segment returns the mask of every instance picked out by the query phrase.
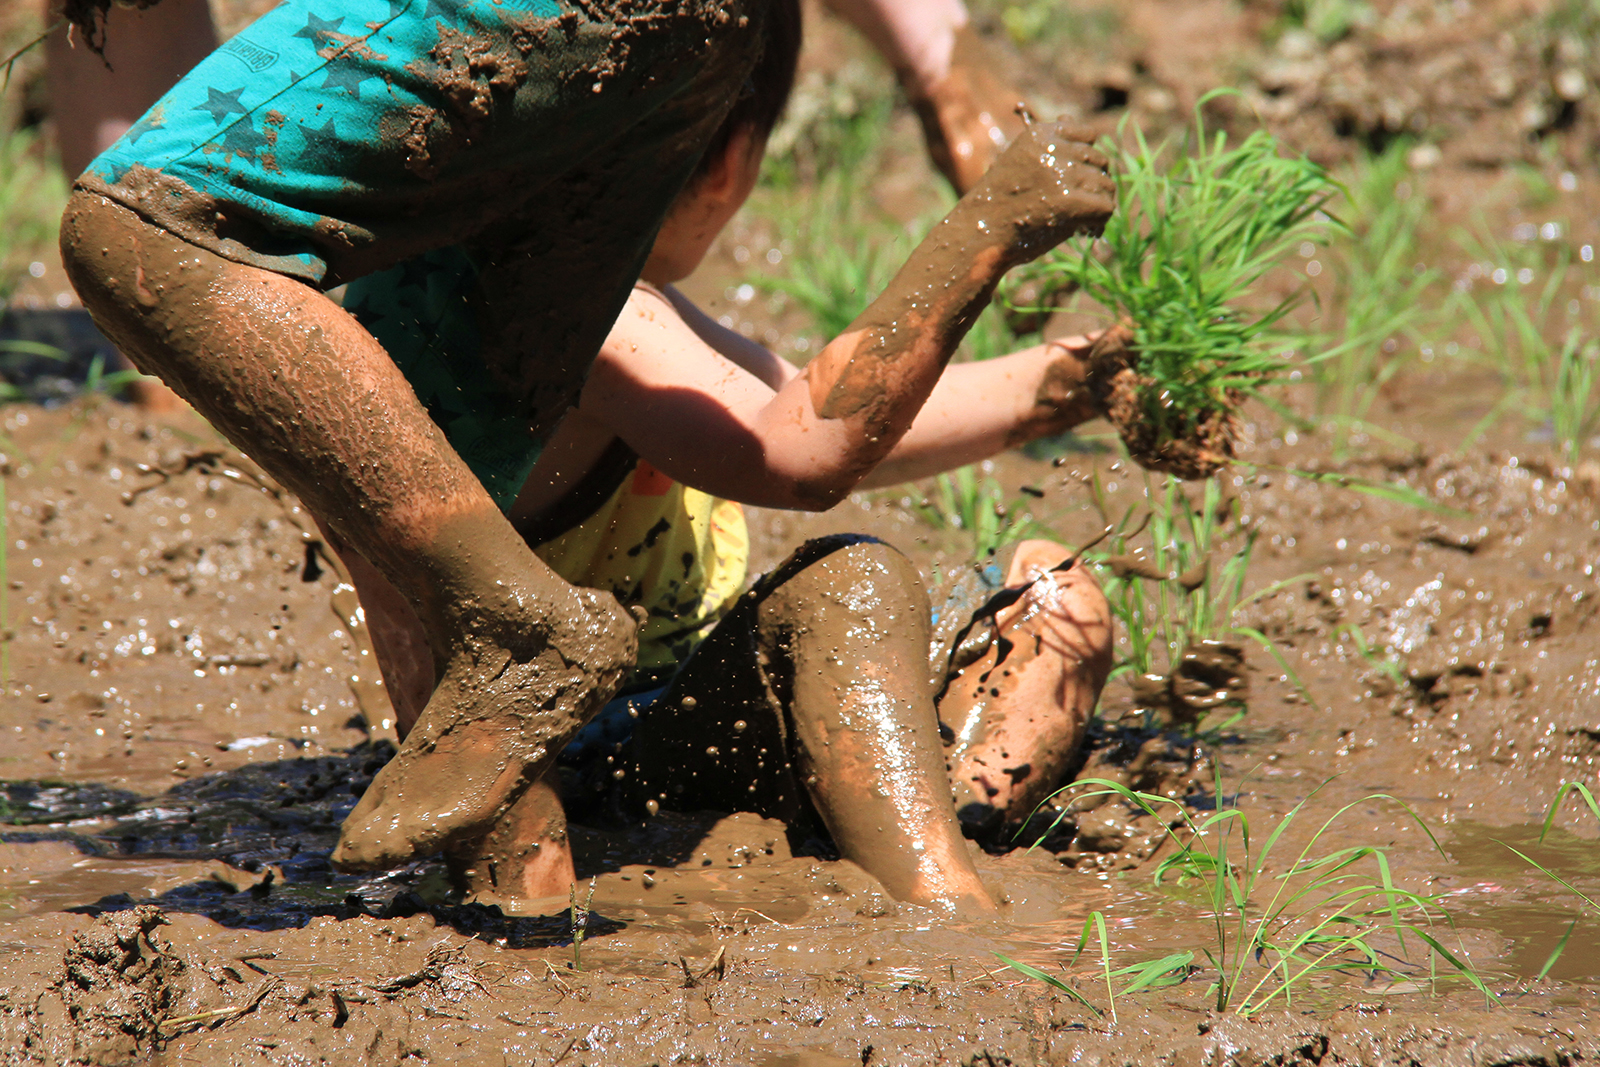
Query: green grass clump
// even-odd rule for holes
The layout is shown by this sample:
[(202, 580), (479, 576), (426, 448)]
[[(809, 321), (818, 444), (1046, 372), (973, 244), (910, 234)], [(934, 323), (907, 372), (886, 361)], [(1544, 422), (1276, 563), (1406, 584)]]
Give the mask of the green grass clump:
[(1028, 510), (1029, 499), (1024, 495), (1007, 501), (1002, 486), (993, 476), (979, 474), (973, 465), (934, 477), (927, 497), (911, 503), (911, 511), (933, 529), (960, 529), (972, 539), (974, 559), (982, 561), (992, 558), (1001, 548), (1026, 537), (1050, 537), (1050, 532), (1036, 521)]
[[(1250, 1016), (1272, 1007), (1287, 1007), (1315, 981), (1338, 975), (1432, 980), (1441, 964), (1490, 999), (1497, 999), (1463, 954), (1448, 949), (1434, 931), (1453, 926), (1436, 896), (1417, 893), (1395, 885), (1385, 850), (1361, 844), (1320, 852), (1337, 823), (1349, 812), (1383, 801), (1421, 829), (1439, 856), (1446, 855), (1428, 826), (1406, 805), (1385, 794), (1372, 794), (1340, 807), (1318, 827), (1288, 863), (1277, 855), (1283, 835), (1298, 821), (1321, 786), (1270, 827), (1256, 828), (1247, 814), (1234, 806), (1197, 814), (1182, 803), (1102, 778), (1077, 782), (1063, 791), (1075, 799), (1107, 798), (1161, 820), (1175, 849), (1156, 868), (1153, 881), (1199, 887), (1198, 902), (1213, 928), (1211, 943), (1198, 949), (1208, 962), (1214, 1010)], [(1101, 948), (1101, 971), (1113, 1013), (1117, 996), (1189, 978), (1194, 950), (1113, 971), (1103, 920), (1096, 912), (1085, 925), (1079, 953), (1095, 928)], [(1087, 1005), (1087, 999), (1062, 980), (1006, 959), (1017, 970), (1042, 980)], [(1110, 979), (1131, 974), (1134, 979), (1118, 994)], [(1226, 797), (1219, 775), (1215, 796)], [(1408, 960), (1415, 945), (1423, 959)]]
[(1406, 158), (1412, 142), (1401, 138), (1382, 153), (1362, 157), (1349, 184), (1344, 215), (1349, 228), (1335, 237), (1327, 251), (1334, 289), (1328, 312), (1332, 328), (1309, 339), (1307, 343), (1322, 350), (1312, 368), (1318, 387), (1320, 409), (1335, 423), (1335, 455), (1344, 454), (1352, 428), (1361, 427), (1384, 385), (1416, 358), (1420, 335), (1432, 325), (1440, 298), (1436, 290), (1443, 276), (1439, 269), (1422, 266), (1419, 234), (1429, 213), (1429, 201), (1414, 181)]
[(1503, 381), (1502, 398), (1470, 434), (1469, 442), (1506, 414), (1518, 414), (1532, 423), (1547, 425), (1558, 450), (1570, 461), (1575, 459), (1600, 423), (1600, 391), (1596, 368), (1598, 345), (1592, 320), (1576, 298), (1570, 248), (1560, 242), (1506, 240), (1481, 233), (1461, 235), (1457, 241), (1475, 265), (1453, 291), (1450, 309), (1473, 333), (1470, 359), (1488, 368)]
[(1287, 372), (1287, 361), (1273, 352), (1274, 328), (1304, 298), (1302, 288), (1264, 308), (1251, 308), (1249, 299), (1264, 276), (1304, 242), (1323, 243), (1336, 224), (1321, 211), (1340, 189), (1323, 168), (1304, 157), (1286, 157), (1271, 134), (1259, 130), (1232, 147), (1225, 133), (1208, 134), (1198, 110), (1189, 151), (1172, 155), (1165, 146), (1153, 148), (1136, 129), (1131, 148), (1111, 147), (1119, 204), (1100, 240), (1074, 239), (1033, 268), (1032, 275), (1061, 288), (1076, 287), (1130, 326), (1142, 417), (1158, 443), (1192, 436), (1215, 413), (1227, 413)]
[(37, 136), (27, 131), (0, 132), (0, 307), (9, 301), (17, 282), (32, 261), (47, 253), (55, 243), (61, 215), (68, 197), (68, 186), (59, 166), (43, 152)]
[(1144, 502), (1113, 519), (1098, 472), (1089, 485), (1091, 499), (1112, 531), (1103, 544), (1088, 552), (1118, 627), (1119, 655), (1112, 674), (1130, 672), (1137, 677), (1172, 675), (1190, 649), (1206, 641), (1244, 639), (1262, 648), (1275, 659), (1288, 678), (1304, 693), (1304, 687), (1276, 645), (1260, 630), (1236, 622), (1238, 613), (1252, 603), (1306, 577), (1298, 574), (1245, 595), (1244, 590), (1258, 531), (1240, 525), (1237, 501), (1225, 499), (1217, 478), (1207, 480), (1198, 501), (1191, 499), (1178, 478), (1146, 479)]

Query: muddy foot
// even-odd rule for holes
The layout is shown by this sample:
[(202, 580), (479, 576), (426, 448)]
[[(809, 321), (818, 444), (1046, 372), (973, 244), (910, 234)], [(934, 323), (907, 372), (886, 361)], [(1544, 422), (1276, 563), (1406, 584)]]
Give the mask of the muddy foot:
[(576, 881), (565, 813), (559, 796), (548, 782), (536, 782), (485, 836), (453, 846), (446, 856), (453, 881), (469, 901), (497, 907), (507, 916), (531, 916), (546, 912), (538, 902), (565, 896)]
[(1005, 239), (1004, 257), (1011, 266), (1033, 259), (1070, 237), (1082, 234), (1099, 235), (1115, 207), (1115, 186), (1107, 173), (1108, 159), (1087, 142), (1088, 134), (1066, 122), (1031, 124), (1015, 139), (951, 215), (971, 215), (979, 232)]
[(922, 125), (930, 159), (960, 195), (975, 186), (1004, 148), (1024, 127), (1016, 110), (1025, 98), (995, 74), (996, 59), (988, 53), (978, 34), (969, 26), (957, 31), (950, 72), (939, 82), (922, 90), (907, 86), (911, 101)]
[(346, 821), (331, 860), (343, 871), (362, 871), (394, 866), (488, 832), (553, 762), (562, 745), (606, 702), (634, 661), (637, 622), (609, 595), (579, 588), (568, 601), (568, 618), (548, 618), (549, 612), (528, 610), (527, 603), (549, 603), (545, 598), (521, 598), (459, 636), (437, 690), (393, 760), (381, 770)]

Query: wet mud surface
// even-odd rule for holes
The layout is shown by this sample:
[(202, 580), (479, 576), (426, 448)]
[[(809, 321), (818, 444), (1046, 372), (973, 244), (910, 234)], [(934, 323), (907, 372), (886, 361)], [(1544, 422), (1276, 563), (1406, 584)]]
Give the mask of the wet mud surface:
[[(1440, 834), (1444, 857), (1379, 802), (1360, 806), (1339, 839), (1388, 847), (1399, 882), (1446, 897), (1463, 945), (1506, 1003), (1493, 1009), (1461, 985), (1346, 979), (1309, 987), (1293, 1009), (1250, 1020), (1211, 1014), (1203, 979), (1121, 1000), (1116, 1023), (1000, 965), (996, 952), (1060, 973), (1089, 911), (1107, 914), (1115, 959), (1131, 962), (1208, 943), (1199, 902), (1149, 881), (1165, 835), (1158, 821), (1117, 803), (1073, 806), (1043, 848), (975, 854), (980, 874), (1002, 904), (999, 919), (956, 923), (894, 900), (853, 864), (793, 852), (782, 824), (752, 815), (662, 814), (645, 828), (573, 824), (582, 902), (595, 880), (580, 946), (568, 899), (541, 900), (528, 919), (457, 901), (435, 862), (377, 876), (336, 875), (327, 862), (340, 822), (390, 751), (383, 694), (364, 678), (363, 636), (292, 502), (263, 491), (198, 419), (158, 427), (109, 402), (93, 407), (8, 410), (9, 679), (2, 709), (5, 823), (0, 833), (0, 1030), (10, 1062), (181, 1062), (434, 1060), (623, 1063), (1305, 1062), (1560, 1063), (1594, 1055), (1600, 1038), (1590, 1027), (1600, 958), (1591, 919), (1581, 920), (1547, 981), (1533, 978), (1583, 905), (1508, 851), (1513, 844), (1591, 893), (1600, 882), (1593, 827), (1570, 812), (1542, 844), (1537, 825), (1561, 781), (1585, 778), (1600, 735), (1593, 648), (1599, 513), (1588, 477), (1499, 449), (1413, 462), (1396, 477), (1472, 516), (1437, 515), (1281, 474), (1239, 475), (1238, 501), (1262, 526), (1253, 581), (1296, 580), (1250, 607), (1248, 621), (1286, 644), (1305, 696), (1258, 650), (1198, 649), (1186, 676), (1162, 686), (1113, 680), (1079, 774), (1214, 806), (1212, 768), (1220, 767), (1228, 800), (1262, 818), (1282, 813), (1334, 774), (1317, 799), (1327, 810), (1379, 791), (1403, 799)], [(962, 546), (922, 526), (889, 493), (857, 497), (823, 516), (754, 512), (755, 569), (773, 565), (799, 537), (863, 529), (905, 546), (925, 570), (956, 571)], [(998, 476), (1044, 489), (1066, 540), (1088, 541), (1100, 520), (1081, 505), (1082, 478), (1097, 467), (1112, 496), (1131, 493), (1137, 476), (1109, 456), (1079, 455), (1060, 466), (1008, 456)], [(1137, 708), (1180, 705), (1183, 692), (1243, 681), (1249, 713), (1196, 752), (1179, 736), (1139, 731)], [(1319, 462), (1309, 446), (1263, 432), (1246, 456), (1300, 468)], [(1405, 649), (1404, 667), (1385, 672), (1356, 652), (1345, 626)], [(1091, 1000), (1098, 989), (1091, 961), (1065, 968)]]
[[(1600, 468), (1563, 462), (1511, 424), (1460, 447), (1498, 397), (1491, 385), (1420, 368), (1388, 386), (1372, 418), (1415, 446), (1361, 438), (1346, 461), (1331, 460), (1327, 440), (1267, 421), (1243, 427), (1226, 493), (1258, 536), (1247, 591), (1284, 583), (1239, 617), (1277, 642), (1303, 689), (1257, 646), (1197, 647), (1176, 678), (1113, 680), (1077, 774), (1176, 798), (1197, 814), (1234, 804), (1264, 827), (1316, 792), (1281, 848), (1294, 856), (1325, 817), (1350, 804), (1332, 844), (1385, 847), (1398, 885), (1439, 896), (1457, 926), (1434, 930), (1478, 969), (1501, 1003), (1398, 962), (1401, 974), (1319, 979), (1253, 1019), (1215, 1013), (1206, 966), (1181, 984), (1118, 998), (1115, 1020), (1002, 965), (996, 952), (1056, 974), (1104, 1009), (1095, 949), (1072, 958), (1087, 915), (1105, 914), (1113, 967), (1216, 946), (1200, 897), (1150, 874), (1170, 849), (1162, 822), (1120, 803), (1064, 803), (1032, 824), (1044, 847), (974, 852), (979, 873), (1001, 904), (998, 918), (956, 923), (893, 900), (865, 873), (752, 814), (663, 813), (644, 826), (574, 822), (577, 890), (516, 919), (458, 899), (432, 860), (380, 875), (339, 875), (327, 862), (339, 825), (391, 750), (393, 722), (350, 591), (327, 562), (310, 519), (196, 418), (152, 421), (116, 404), (0, 410), (5, 503), (0, 735), (0, 1063), (844, 1064), (1579, 1064), (1600, 1057), (1600, 915), (1513, 852), (1514, 847), (1593, 897), (1600, 888), (1600, 827), (1572, 802), (1541, 841), (1540, 822), (1563, 781), (1593, 782), (1600, 741)], [(1210, 84), (1244, 78), (1252, 107), (1319, 158), (1337, 162), (1426, 116), (1449, 129), (1425, 182), (1446, 211), (1483, 196), (1497, 167), (1538, 159), (1528, 130), (1565, 122), (1556, 150), (1577, 173), (1576, 205), (1592, 202), (1592, 103), (1562, 102), (1562, 71), (1585, 66), (1511, 23), (1540, 5), (1453, 5), (1458, 15), (1381, 49), (1360, 32), (1330, 50), (1306, 52), (1293, 35), (1260, 43), (1264, 5), (1130, 4), (1127, 42), (1062, 80), (1070, 103), (1087, 117), (1120, 92), (1141, 118), (1178, 116)], [(919, 488), (855, 496), (822, 516), (751, 510), (752, 574), (775, 565), (805, 537), (870, 532), (903, 549), (929, 577), (935, 604), (970, 564), (967, 541), (915, 518)], [(1142, 475), (1091, 443), (1059, 465), (1008, 454), (992, 468), (1009, 495), (1028, 485), (1036, 515), (1072, 545), (1102, 532), (1085, 484), (1097, 475), (1115, 513), (1143, 498)], [(1453, 511), (1430, 512), (1291, 474), (1294, 469), (1401, 483)], [(1183, 734), (1219, 689), (1240, 696), (1247, 714), (1196, 747)], [(703, 284), (713, 315), (729, 309), (721, 275)], [(1411, 808), (1437, 836), (1442, 854), (1426, 838), (1382, 793)], [(1242, 75), (1229, 50), (1250, 41)]]

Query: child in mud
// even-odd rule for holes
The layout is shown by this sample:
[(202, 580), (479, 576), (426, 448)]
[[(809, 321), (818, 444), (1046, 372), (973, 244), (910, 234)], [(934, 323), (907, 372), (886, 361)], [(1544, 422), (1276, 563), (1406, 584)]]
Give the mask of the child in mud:
[[(389, 866), (483, 834), (553, 765), (556, 755), (615, 689), (634, 660), (636, 622), (609, 595), (572, 587), (538, 560), (489, 491), (522, 482), (544, 442), (575, 399), (593, 356), (630, 291), (663, 216), (750, 75), (773, 2), (749, 0), (527, 0), (287, 0), (195, 67), (80, 177), (62, 222), (62, 254), (73, 283), (103, 331), (140, 368), (161, 378), (310, 508), (343, 548), (377, 568), (414, 613), (438, 676), (425, 711), (346, 823), (334, 860), (351, 870)], [(980, 185), (843, 343), (786, 393), (797, 430), (835, 444), (800, 484), (815, 503), (839, 498), (889, 451), (931, 389), (956, 337), (1006, 270), (1076, 233), (1099, 228), (1112, 208), (1104, 158), (1050, 126), (1022, 138), (994, 186)], [(461, 275), (468, 340), (451, 351), (483, 387), (467, 400), (445, 388), (429, 409), (395, 366), (392, 349), (322, 292), (433, 251)], [(984, 205), (1003, 195), (1009, 223), (991, 228)], [(439, 341), (401, 328), (403, 343)], [(972, 252), (952, 258), (943, 242)]]
[[(754, 810), (786, 821), (799, 837), (827, 837), (902, 900), (979, 912), (994, 908), (974, 869), (956, 813), (982, 830), (1023, 819), (1055, 784), (1076, 748), (1110, 666), (1109, 610), (1092, 579), (1059, 545), (1028, 541), (1017, 550), (1008, 578), (1015, 602), (989, 619), (988, 643), (968, 642), (937, 703), (954, 736), (943, 752), (928, 669), (929, 607), (920, 576), (904, 556), (870, 537), (834, 537), (808, 543), (741, 597), (748, 543), (738, 501), (774, 507), (824, 509), (855, 485), (887, 485), (953, 468), (1095, 416), (1084, 380), (1089, 341), (1081, 337), (943, 371), (909, 429), (881, 460), (856, 465), (869, 438), (894, 434), (877, 413), (874, 387), (834, 371), (865, 344), (894, 345), (895, 326), (854, 330), (829, 344), (805, 372), (716, 324), (669, 286), (692, 272), (755, 183), (768, 133), (783, 107), (793, 72), (798, 10), (775, 3), (771, 26), (793, 26), (795, 38), (775, 33), (746, 90), (667, 216), (638, 282), (579, 395), (520, 489), (509, 515), (540, 556), (569, 581), (610, 590), (645, 616), (633, 697), (591, 726), (576, 746), (619, 801), (641, 816), (664, 808)], [(453, 866), (478, 899), (519, 911), (530, 899), (564, 892), (574, 876), (560, 800), (541, 783), (490, 834), (452, 849)], [(951, 268), (1006, 251), (955, 226), (973, 203), (965, 200), (894, 283), (941, 280), (901, 312), (900, 329), (943, 364), (988, 292), (988, 279), (947, 296)], [(435, 677), (420, 625), (374, 567), (350, 560), (402, 731), (418, 718)], [(352, 285), (350, 303), (381, 339), (393, 324), (422, 321), (425, 335), (456, 337), (448, 265), (436, 259), (423, 286), (403, 268)], [(397, 354), (401, 369), (443, 409), (475, 392), (470, 381), (452, 393), (442, 382), (459, 381), (448, 344)], [(1027, 194), (1028, 171), (1009, 171), (978, 202), (988, 227), (1002, 231)], [(953, 297), (965, 311), (935, 332), (917, 322)], [(815, 417), (839, 410), (870, 413), (856, 422)], [(885, 303), (882, 297), (862, 319), (881, 322)]]

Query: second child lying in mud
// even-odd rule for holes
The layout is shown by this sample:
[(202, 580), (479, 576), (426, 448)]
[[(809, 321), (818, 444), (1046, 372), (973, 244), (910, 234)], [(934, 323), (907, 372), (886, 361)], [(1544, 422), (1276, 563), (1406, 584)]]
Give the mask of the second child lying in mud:
[[(1017, 552), (1006, 579), (1022, 595), (994, 620), (999, 639), (935, 693), (928, 680), (929, 606), (921, 576), (899, 551), (868, 537), (830, 537), (807, 543), (742, 596), (748, 545), (740, 502), (780, 508), (825, 509), (857, 485), (889, 485), (961, 466), (1097, 415), (1083, 383), (1089, 339), (1074, 338), (943, 371), (908, 431), (873, 470), (841, 468), (841, 458), (861, 455), (861, 438), (893, 432), (877, 416), (885, 383), (849, 369), (861, 349), (885, 344), (872, 330), (857, 329), (824, 347), (811, 375), (717, 324), (669, 286), (690, 274), (755, 185), (768, 132), (785, 105), (794, 56), (769, 43), (768, 55), (666, 219), (635, 289), (588, 377), (579, 402), (550, 440), (508, 514), (538, 555), (569, 582), (609, 590), (645, 618), (631, 697), (614, 703), (571, 749), (630, 817), (671, 810), (745, 810), (784, 820), (798, 836), (826, 837), (900, 899), (966, 913), (991, 911), (995, 903), (977, 876), (956, 810), (973, 824), (1016, 823), (1053, 787), (1077, 746), (1110, 666), (1110, 613), (1091, 577), (1057, 544), (1027, 541)], [(451, 863), (466, 890), (513, 913), (537, 898), (564, 893), (574, 877), (561, 800), (549, 781), (534, 785), (487, 836), (452, 846)], [(434, 688), (434, 668), (420, 624), (404, 599), (359, 557), (350, 560), (403, 735), (417, 719)], [(925, 322), (885, 323), (948, 358), (993, 286), (979, 285), (970, 293), (941, 288), (922, 294)], [(992, 171), (983, 230), (1002, 233), (1034, 208), (1025, 156), (1012, 155)], [(370, 320), (423, 315), (404, 269), (352, 285), (349, 306)], [(396, 360), (414, 381), (431, 373), (425, 353)], [(920, 279), (908, 268), (890, 286), (914, 291)], [(1012, 254), (1003, 246), (977, 249), (979, 260)], [(951, 259), (975, 255), (955, 242), (941, 252)], [(954, 737), (941, 743), (941, 715)]]

